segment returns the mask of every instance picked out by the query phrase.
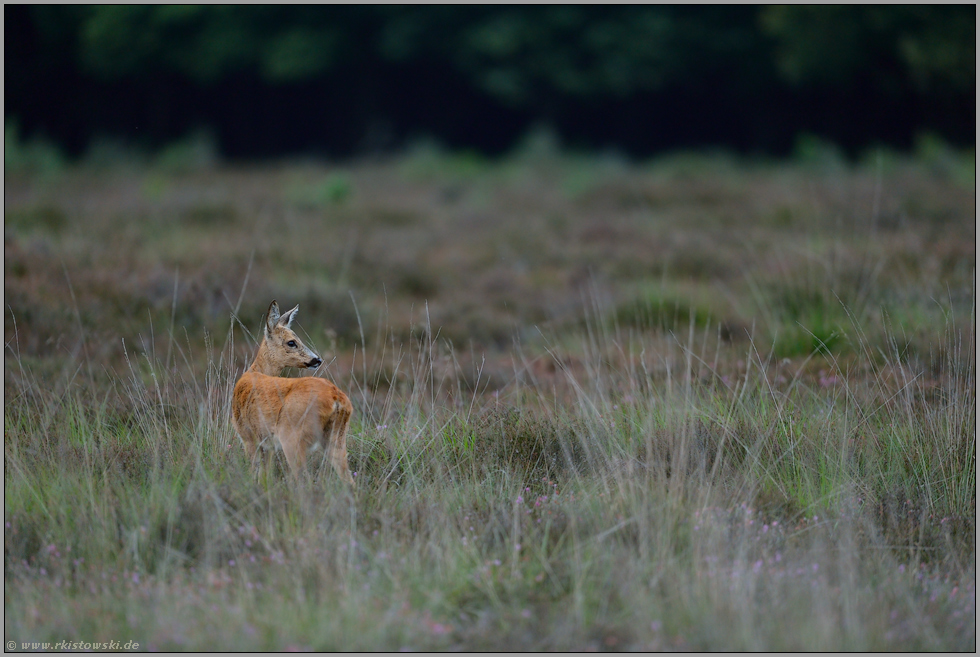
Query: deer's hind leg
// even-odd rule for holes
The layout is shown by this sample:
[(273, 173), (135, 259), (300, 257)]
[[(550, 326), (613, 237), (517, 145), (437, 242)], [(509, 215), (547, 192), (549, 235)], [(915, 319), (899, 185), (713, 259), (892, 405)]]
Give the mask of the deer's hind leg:
[(255, 409), (242, 408), (236, 404), (233, 410), (232, 423), (240, 439), (247, 458), (254, 473), (267, 472), (275, 461), (275, 455), (276, 447), (272, 429), (265, 420), (263, 414)]
[(300, 427), (283, 428), (278, 435), (279, 441), (282, 447), (283, 453), (290, 470), (294, 477), (299, 478), (306, 472), (307, 454), (314, 439), (308, 428)]
[(250, 469), (253, 475), (261, 480), (270, 473), (275, 471), (276, 459), (276, 450), (273, 436), (269, 435), (262, 439), (257, 436), (249, 434), (245, 434), (241, 437), (244, 450), (249, 461)]
[(346, 442), (347, 434), (351, 413), (350, 409), (345, 407), (338, 407), (324, 427), (323, 431), (326, 442), (325, 447), (333, 467), (342, 480), (353, 486), (354, 481), (349, 469)]
[(235, 428), (241, 442), (243, 448), (252, 468), (255, 468), (257, 461), (257, 456), (263, 451), (260, 446), (262, 442), (256, 434), (245, 426), (241, 426), (235, 421)]

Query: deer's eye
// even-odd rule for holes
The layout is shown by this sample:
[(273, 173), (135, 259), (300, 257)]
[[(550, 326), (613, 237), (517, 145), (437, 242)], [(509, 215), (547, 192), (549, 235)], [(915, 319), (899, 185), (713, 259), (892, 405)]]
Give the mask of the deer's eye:
[(296, 342), (293, 340), (289, 340), (287, 343), (288, 346), (294, 348), (296, 347)]

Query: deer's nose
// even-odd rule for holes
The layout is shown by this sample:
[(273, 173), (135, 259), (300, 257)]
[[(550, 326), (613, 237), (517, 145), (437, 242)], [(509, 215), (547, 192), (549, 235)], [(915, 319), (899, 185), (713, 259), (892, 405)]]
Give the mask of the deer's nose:
[(321, 358), (315, 357), (305, 365), (309, 368), (315, 368), (322, 364)]

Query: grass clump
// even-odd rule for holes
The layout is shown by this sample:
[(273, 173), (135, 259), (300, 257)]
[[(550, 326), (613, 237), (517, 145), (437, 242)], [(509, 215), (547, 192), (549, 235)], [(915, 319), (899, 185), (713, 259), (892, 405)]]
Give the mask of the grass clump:
[(55, 145), (42, 137), (36, 137), (26, 140), (22, 140), (20, 134), (20, 128), (16, 121), (5, 121), (4, 148), (4, 165), (5, 171), (14, 174), (25, 174), (48, 179), (61, 173), (66, 168), (66, 157)]

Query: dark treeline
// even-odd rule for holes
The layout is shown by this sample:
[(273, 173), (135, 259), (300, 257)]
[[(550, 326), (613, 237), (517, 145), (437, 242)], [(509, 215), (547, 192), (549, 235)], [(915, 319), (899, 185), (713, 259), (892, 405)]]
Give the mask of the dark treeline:
[(414, 138), (430, 137), (453, 148), (473, 148), (491, 154), (508, 149), (535, 124), (551, 125), (568, 145), (585, 148), (614, 148), (637, 157), (677, 148), (721, 147), (749, 153), (786, 154), (800, 133), (813, 133), (854, 153), (878, 143), (905, 149), (921, 131), (933, 132), (955, 144), (972, 146), (976, 140), (975, 5), (869, 6), (222, 6), (5, 6), (5, 121), (16, 123), (24, 136), (42, 135), (78, 156), (97, 138), (112, 138), (152, 149), (203, 127), (214, 135), (224, 156), (248, 158), (302, 153), (338, 156), (398, 149)]

